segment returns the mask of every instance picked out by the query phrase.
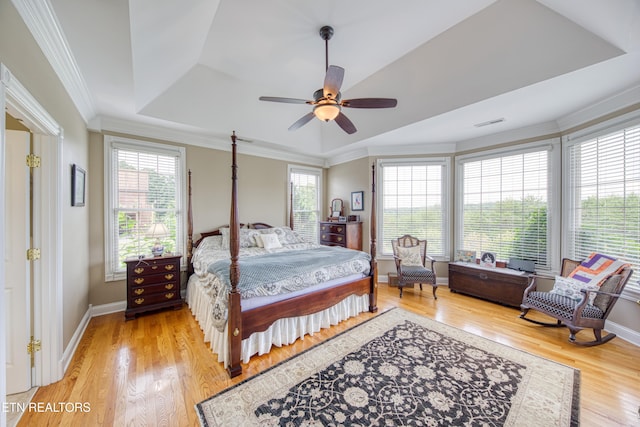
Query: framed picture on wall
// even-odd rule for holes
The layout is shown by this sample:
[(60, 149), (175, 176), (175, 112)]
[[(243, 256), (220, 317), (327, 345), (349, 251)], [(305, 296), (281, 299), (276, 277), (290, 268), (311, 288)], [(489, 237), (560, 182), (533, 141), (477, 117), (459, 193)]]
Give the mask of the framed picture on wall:
[(85, 206), (86, 184), (86, 171), (75, 164), (72, 165), (71, 188), (71, 206)]
[(364, 191), (357, 191), (351, 193), (351, 210), (354, 211), (363, 211), (364, 209), (364, 203), (363, 201)]

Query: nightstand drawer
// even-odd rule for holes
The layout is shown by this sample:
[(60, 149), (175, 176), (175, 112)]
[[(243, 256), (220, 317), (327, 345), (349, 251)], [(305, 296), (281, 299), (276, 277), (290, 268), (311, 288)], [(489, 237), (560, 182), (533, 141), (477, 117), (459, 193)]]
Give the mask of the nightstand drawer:
[(161, 293), (170, 292), (174, 292), (179, 291), (179, 285), (177, 281), (171, 282), (165, 282), (152, 285), (142, 286), (134, 286), (130, 288), (129, 292), (129, 296), (133, 298)]
[(136, 286), (149, 285), (157, 283), (174, 281), (179, 278), (179, 271), (175, 272), (170, 272), (159, 274), (148, 275), (144, 276), (132, 275), (130, 279), (132, 283), (132, 286)]
[(179, 299), (179, 291), (172, 292), (168, 292), (157, 294), (143, 295), (131, 298), (131, 307), (145, 307), (150, 305), (162, 303)]
[(151, 260), (147, 261), (144, 259), (135, 264), (130, 264), (128, 269), (130, 274), (133, 276), (145, 276), (150, 274), (169, 273), (173, 272), (179, 274), (179, 262), (171, 262), (163, 260), (159, 261), (155, 261)]

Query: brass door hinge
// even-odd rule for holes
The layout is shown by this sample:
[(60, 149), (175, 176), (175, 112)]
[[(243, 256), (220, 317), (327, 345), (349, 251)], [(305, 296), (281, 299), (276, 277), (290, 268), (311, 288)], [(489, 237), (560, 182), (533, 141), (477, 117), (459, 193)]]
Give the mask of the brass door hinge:
[(28, 167), (32, 168), (36, 168), (40, 167), (41, 163), (41, 158), (34, 154), (32, 153), (26, 156), (26, 163)]
[(38, 248), (31, 248), (27, 250), (27, 254), (26, 254), (28, 262), (29, 261), (34, 261), (40, 259), (41, 255), (40, 249)]
[(27, 351), (29, 355), (33, 355), (36, 352), (41, 350), (41, 340), (34, 340), (32, 336), (30, 341), (27, 345)]

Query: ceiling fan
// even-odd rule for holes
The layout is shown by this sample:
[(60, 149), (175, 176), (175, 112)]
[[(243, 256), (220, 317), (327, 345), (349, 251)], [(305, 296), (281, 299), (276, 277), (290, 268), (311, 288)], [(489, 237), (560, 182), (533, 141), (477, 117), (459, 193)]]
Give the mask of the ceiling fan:
[(357, 108), (394, 108), (397, 104), (397, 100), (392, 98), (361, 98), (342, 100), (340, 90), (344, 76), (344, 69), (338, 66), (328, 64), (328, 41), (334, 33), (332, 26), (323, 26), (318, 33), (325, 42), (326, 72), (323, 88), (314, 91), (313, 100), (308, 100), (293, 98), (262, 96), (258, 99), (265, 101), (299, 104), (308, 104), (314, 106), (313, 110), (299, 119), (289, 127), (290, 131), (298, 129), (310, 121), (314, 116), (323, 121), (327, 122), (333, 120), (348, 134), (354, 134), (357, 130), (355, 126), (341, 111), (342, 107)]

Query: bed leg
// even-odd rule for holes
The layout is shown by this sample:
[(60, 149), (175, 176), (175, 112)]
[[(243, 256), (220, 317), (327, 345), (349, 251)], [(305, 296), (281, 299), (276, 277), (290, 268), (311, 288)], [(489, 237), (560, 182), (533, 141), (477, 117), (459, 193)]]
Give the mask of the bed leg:
[(237, 292), (231, 292), (229, 295), (229, 303), (228, 334), (230, 357), (230, 364), (227, 370), (230, 377), (232, 378), (241, 374), (242, 372), (241, 362), (242, 334), (242, 322), (240, 304), (240, 294)]
[(374, 259), (371, 277), (371, 285), (369, 296), (369, 312), (374, 313), (378, 311), (377, 302), (377, 292), (378, 288), (377, 279), (377, 263)]

